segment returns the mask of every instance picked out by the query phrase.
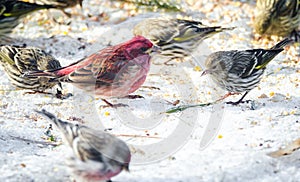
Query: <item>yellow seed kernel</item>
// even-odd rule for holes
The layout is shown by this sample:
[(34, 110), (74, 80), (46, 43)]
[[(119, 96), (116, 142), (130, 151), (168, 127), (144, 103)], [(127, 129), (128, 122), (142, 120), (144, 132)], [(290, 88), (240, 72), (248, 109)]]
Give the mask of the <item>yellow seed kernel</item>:
[(110, 116), (110, 112), (106, 112), (108, 111), (104, 112), (105, 117), (106, 116)]
[(220, 139), (224, 137), (220, 134), (221, 135), (218, 135), (219, 140)]
[(297, 111), (294, 110), (290, 111), (290, 115), (294, 115), (296, 112)]
[(68, 35), (68, 32), (66, 31), (61, 32), (65, 35)]
[(196, 66), (193, 68), (195, 69), (193, 70), (198, 72), (202, 70), (200, 66)]
[(275, 93), (273, 91), (268, 94), (271, 96), (271, 97), (275, 95)]
[(283, 111), (282, 115), (286, 116), (290, 114), (286, 111)]
[(88, 30), (88, 28), (86, 27), (82, 27), (81, 30), (84, 31)]

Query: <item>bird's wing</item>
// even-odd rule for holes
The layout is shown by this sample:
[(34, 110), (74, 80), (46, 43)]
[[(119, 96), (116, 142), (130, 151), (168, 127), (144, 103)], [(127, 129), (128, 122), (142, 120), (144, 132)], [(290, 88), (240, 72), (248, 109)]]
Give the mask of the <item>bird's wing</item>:
[[(116, 139), (111, 135), (110, 134), (99, 131), (94, 130), (84, 127), (80, 127), (80, 129), (78, 135), (79, 140), (77, 140), (76, 147), (74, 144), (73, 147), (74, 147), (79, 151), (76, 153), (82, 155), (80, 156), (79, 156), (83, 161), (88, 160), (92, 160), (96, 161), (103, 162), (103, 156), (106, 157), (112, 158), (115, 156), (109, 156), (112, 151), (114, 150), (113, 145)], [(88, 151), (90, 152), (85, 152)]]
[(202, 32), (206, 32), (207, 31), (211, 32), (215, 30), (215, 27), (209, 27), (203, 26), (203, 24), (201, 22), (189, 20), (183, 20), (177, 19), (178, 28), (177, 28), (179, 31), (179, 35), (175, 37), (174, 36), (174, 41), (182, 42), (183, 41), (190, 40), (194, 38), (196, 38), (202, 35)]
[(1, 62), (6, 64), (6, 63), (11, 65), (14, 66), (15, 66), (15, 64), (14, 57), (18, 50), (12, 47), (8, 46), (4, 46), (0, 47), (0, 60)]
[(75, 64), (59, 69), (60, 74), (65, 76), (59, 78), (59, 80), (63, 80), (64, 82), (83, 83), (90, 83), (101, 82), (109, 84), (113, 82), (116, 75), (119, 71), (123, 65), (127, 63), (124, 55), (116, 54), (114, 47), (109, 47), (101, 51), (90, 56), (89, 57), (79, 61)]
[(292, 15), (291, 16), (293, 17), (298, 16), (300, 3), (299, 2), (298, 0), (278, 0), (276, 1), (271, 1), (275, 4), (272, 7), (271, 11), (271, 15), (275, 17), (288, 16)]
[(134, 34), (143, 36), (149, 39), (154, 43), (157, 45), (168, 43), (173, 40), (174, 37), (179, 36), (180, 32), (178, 28), (178, 21), (177, 23), (174, 19), (158, 18), (151, 18), (146, 20), (145, 20), (140, 23), (134, 27)]
[(17, 53), (16, 52), (15, 58), (15, 62), (19, 70), (23, 73), (27, 71), (38, 71), (37, 56), (34, 50), (32, 49), (22, 48), (21, 47)]
[(6, 8), (3, 4), (0, 4), (0, 15), (1, 17), (4, 12), (5, 12)]
[(233, 61), (230, 71), (229, 69), (229, 73), (233, 73), (239, 76), (240, 77), (246, 77), (250, 75), (252, 75), (251, 74), (258, 63), (258, 59), (253, 52), (245, 51), (236, 51), (234, 55), (232, 57), (232, 61)]
[(278, 54), (284, 49), (274, 49), (270, 50), (260, 49), (251, 49), (253, 50), (237, 51), (233, 56), (233, 63), (231, 68), (229, 71), (230, 73), (234, 73), (241, 77), (246, 77), (252, 74), (258, 70), (261, 69), (265, 68), (268, 63)]
[[(105, 59), (102, 59), (102, 55), (99, 55), (93, 63), (91, 70), (94, 75), (97, 79), (97, 81), (103, 82), (106, 83), (111, 83), (115, 82), (116, 76), (117, 78), (119, 73), (120, 74), (122, 69), (126, 67), (126, 66), (130, 60), (127, 60), (127, 59), (124, 54), (120, 54), (112, 52), (109, 52)], [(100, 60), (101, 58), (101, 61), (97, 61)]]

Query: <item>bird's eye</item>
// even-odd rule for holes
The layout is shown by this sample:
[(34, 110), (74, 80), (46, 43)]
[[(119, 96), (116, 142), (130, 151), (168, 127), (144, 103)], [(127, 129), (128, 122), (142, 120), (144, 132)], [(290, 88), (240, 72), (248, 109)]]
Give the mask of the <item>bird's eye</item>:
[(142, 51), (144, 52), (148, 50), (148, 48), (144, 47), (142, 47), (141, 50)]

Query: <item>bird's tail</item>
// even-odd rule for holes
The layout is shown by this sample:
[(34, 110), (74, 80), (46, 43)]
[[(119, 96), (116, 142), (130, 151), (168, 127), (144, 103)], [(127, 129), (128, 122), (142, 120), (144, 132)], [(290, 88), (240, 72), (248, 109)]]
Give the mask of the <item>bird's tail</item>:
[(1, 46), (0, 49), (0, 62), (7, 63), (11, 64), (9, 65), (14, 65), (15, 63), (13, 59), (13, 56), (16, 54), (17, 50), (8, 46)]
[(63, 121), (59, 119), (54, 115), (52, 113), (48, 112), (44, 109), (40, 110), (42, 111), (34, 110), (34, 111), (43, 116), (52, 122), (63, 134), (65, 139), (71, 147), (74, 139), (78, 135), (78, 131), (77, 131), (79, 127), (78, 125), (74, 125), (74, 124)]
[(232, 30), (236, 28), (237, 27), (225, 27), (227, 28), (223, 27), (219, 27), (218, 29), (217, 27), (215, 31), (220, 32), (226, 30)]
[(200, 27), (199, 32), (203, 32), (203, 36), (208, 37), (209, 37), (217, 33), (224, 32), (222, 31), (232, 30), (236, 28), (234, 27), (229, 27), (227, 28), (219, 26), (214, 26), (216, 27), (207, 27), (201, 28)]
[(284, 39), (279, 42), (274, 46), (270, 49), (274, 50), (277, 49), (281, 49), (285, 47), (285, 46), (294, 42), (294, 40), (290, 38), (286, 38)]
[(64, 122), (60, 120), (54, 115), (52, 113), (48, 112), (44, 109), (40, 110), (42, 111), (36, 110), (34, 110), (34, 111), (43, 116), (49, 120), (59, 128), (64, 128), (64, 126), (66, 122)]
[(44, 77), (53, 78), (52, 82), (53, 81), (58, 81), (59, 79), (60, 78), (68, 74), (73, 71), (72, 66), (73, 66), (82, 61), (83, 59), (80, 60), (75, 62), (67, 66), (58, 68), (57, 69), (45, 70), (29, 71), (25, 72), (22, 76), (24, 77), (31, 78), (40, 77)]
[(57, 76), (56, 71), (58, 70), (40, 70), (36, 71), (28, 71), (26, 72), (21, 76), (29, 78), (42, 77), (56, 78)]
[(56, 7), (52, 5), (44, 5), (33, 3), (31, 3), (23, 1), (20, 1), (16, 2), (12, 1), (7, 3), (12, 3), (10, 4), (5, 5), (12, 8), (12, 10), (10, 12), (6, 13), (4, 11), (3, 15), (7, 17), (18, 16), (26, 15), (27, 14), (31, 12), (43, 9), (47, 9), (54, 8)]

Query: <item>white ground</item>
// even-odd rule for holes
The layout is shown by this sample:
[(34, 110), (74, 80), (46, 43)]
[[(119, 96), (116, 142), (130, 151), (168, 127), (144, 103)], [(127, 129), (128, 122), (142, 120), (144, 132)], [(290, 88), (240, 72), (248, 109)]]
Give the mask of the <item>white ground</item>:
[[(114, 178), (113, 181), (148, 182), (156, 181), (167, 182), (230, 181), (300, 181), (300, 152), (296, 151), (291, 155), (278, 158), (271, 158), (267, 154), (287, 144), (300, 136), (299, 114), (300, 90), (299, 47), (292, 46), (278, 56), (271, 62), (259, 87), (250, 92), (246, 99), (251, 99), (253, 102), (236, 106), (222, 104), (192, 109), (172, 114), (163, 113), (169, 108), (173, 107), (168, 101), (173, 102), (180, 99), (179, 105), (211, 102), (226, 94), (211, 83), (208, 77), (200, 77), (201, 72), (194, 68), (196, 64), (202, 66), (206, 56), (213, 51), (270, 47), (279, 39), (267, 41), (263, 39), (255, 41), (251, 26), (251, 21), (255, 4), (253, 0), (245, 3), (226, 1), (220, 3), (206, 0), (201, 3), (190, 1), (192, 9), (190, 13), (194, 18), (202, 19), (206, 24), (221, 25), (226, 27), (235, 26), (235, 30), (215, 35), (203, 43), (194, 55), (197, 62), (175, 62), (175, 66), (153, 65), (145, 85), (159, 87), (160, 90), (141, 88), (135, 94), (143, 95), (145, 99), (130, 100), (126, 99), (110, 99), (111, 102), (128, 104), (129, 108), (100, 108), (104, 103), (69, 85), (63, 84), (65, 93), (72, 92), (75, 96), (63, 101), (44, 94), (24, 95), (25, 91), (15, 90), (1, 70), (0, 131), (0, 181), (72, 181), (64, 163), (68, 148), (62, 144), (54, 148), (45, 138), (44, 132), (49, 122), (35, 114), (32, 110), (43, 108), (55, 113), (62, 119), (80, 123), (100, 129), (111, 128), (110, 132), (120, 137), (130, 145), (133, 155), (129, 173), (124, 172)], [(62, 65), (67, 65), (103, 48), (109, 44), (113, 45), (132, 38), (131, 28), (139, 21), (148, 16), (158, 16), (158, 14), (139, 15), (120, 24), (115, 24), (134, 12), (109, 9), (107, 3), (100, 4), (95, 1), (84, 2), (83, 13), (76, 8), (72, 19), (68, 19), (59, 11), (43, 14), (37, 13), (27, 18), (14, 32), (19, 40), (18, 44), (26, 43), (28, 45), (41, 47), (62, 61)], [(71, 25), (53, 23), (49, 18), (49, 14), (59, 21), (71, 21)], [(60, 133), (54, 128), (52, 134), (60, 140)], [(231, 96), (225, 100), (237, 100), (241, 96)], [(106, 12), (103, 17), (97, 16), (102, 12)], [(88, 13), (93, 16), (87, 18)], [(208, 125), (210, 130), (206, 130)]]

